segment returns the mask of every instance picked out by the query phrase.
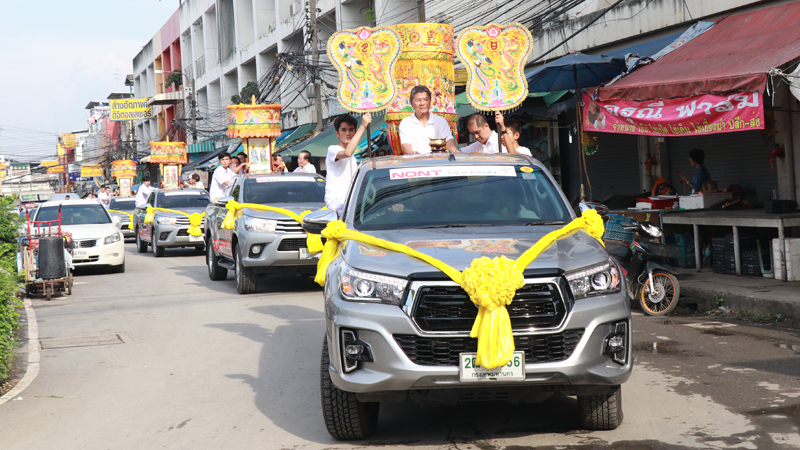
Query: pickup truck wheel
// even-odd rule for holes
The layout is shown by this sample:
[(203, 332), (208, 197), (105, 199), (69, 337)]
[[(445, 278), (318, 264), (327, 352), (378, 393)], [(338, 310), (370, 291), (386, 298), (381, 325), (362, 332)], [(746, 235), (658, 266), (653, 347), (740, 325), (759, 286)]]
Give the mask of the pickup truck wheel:
[(358, 401), (355, 394), (341, 390), (334, 385), (330, 377), (329, 368), (330, 363), (327, 339), (326, 337), (323, 346), (321, 364), (321, 401), (324, 419), (327, 430), (333, 438), (341, 440), (353, 440), (366, 438), (373, 434), (377, 426), (380, 402), (362, 402)]
[(577, 396), (578, 415), (579, 423), (583, 429), (592, 430), (610, 430), (615, 429), (623, 422), (623, 417), (621, 395), (621, 387), (617, 386), (611, 391), (605, 394), (601, 394), (581, 396)]
[(153, 249), (153, 253), (155, 257), (163, 257), (165, 253), (165, 251), (164, 247), (159, 247), (157, 244), (157, 233), (155, 229), (154, 228), (151, 232), (152, 237), (151, 235), (152, 242), (151, 240), (151, 245)]
[(213, 246), (209, 238), (209, 242), (206, 246), (206, 260), (209, 274), (209, 278), (214, 281), (224, 280), (227, 276), (227, 269), (218, 265), (219, 258), (215, 254)]
[(241, 251), (238, 242), (234, 250), (235, 268), (235, 275), (237, 291), (241, 294), (249, 294), (256, 291), (257, 274), (253, 268), (244, 267), (241, 258)]
[(137, 250), (138, 253), (145, 253), (147, 252), (147, 248), (148, 246), (146, 242), (141, 239), (138, 228), (135, 232), (136, 236), (136, 240)]

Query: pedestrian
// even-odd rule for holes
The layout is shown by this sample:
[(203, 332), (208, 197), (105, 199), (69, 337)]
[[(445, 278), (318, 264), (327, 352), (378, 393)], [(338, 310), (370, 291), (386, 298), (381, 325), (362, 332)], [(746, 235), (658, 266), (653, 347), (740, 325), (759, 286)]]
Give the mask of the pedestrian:
[(226, 195), (227, 190), (235, 176), (230, 167), (231, 159), (230, 155), (226, 152), (224, 152), (219, 156), (220, 166), (215, 169), (210, 184), (209, 196), (212, 202)]
[(136, 194), (135, 201), (136, 208), (144, 206), (146, 204), (147, 204), (150, 196), (154, 190), (151, 186), (151, 181), (149, 176), (145, 175), (140, 185)]
[(473, 136), (476, 141), (460, 150), (465, 153), (480, 153), (493, 154), (501, 152), (499, 136), (496, 132), (491, 129), (485, 117), (480, 112), (472, 115), (468, 118), (467, 127), (469, 134)]
[(191, 175), (190, 179), (194, 180), (193, 187), (197, 189), (205, 190), (205, 187), (203, 183), (202, 183), (199, 175), (195, 173)]
[(310, 152), (304, 150), (299, 153), (298, 158), (298, 167), (292, 173), (310, 173), (314, 174), (317, 173), (315, 166), (311, 164), (310, 159), (311, 155)]
[(231, 159), (231, 163), (230, 167), (234, 175), (238, 175), (240, 172), (241, 160), (236, 156), (232, 156)]
[(427, 154), (431, 152), (430, 139), (445, 139), (446, 147), (450, 153), (456, 153), (458, 149), (448, 123), (444, 118), (430, 112), (432, 95), (430, 91), (426, 86), (419, 85), (412, 88), (410, 95), (410, 101), (414, 113), (400, 122), (399, 133), (402, 151), (406, 154)]
[(241, 161), (241, 167), (240, 172), (241, 174), (245, 174), (249, 173), (249, 168), (248, 157), (247, 153), (241, 152), (238, 156), (238, 157)]
[(276, 152), (272, 154), (272, 172), (286, 172), (286, 166), (281, 155)]
[(347, 192), (357, 168), (356, 161), (353, 154), (361, 138), (367, 127), (371, 122), (371, 114), (367, 113), (362, 116), (362, 125), (356, 130), (358, 123), (356, 119), (348, 114), (338, 117), (334, 122), (335, 134), (339, 141), (338, 145), (329, 146), (326, 158), (327, 172), (325, 190), (325, 202), (328, 208), (335, 211), (341, 215)]
[(696, 170), (692, 181), (690, 182), (684, 174), (679, 173), (680, 179), (680, 184), (686, 184), (691, 186), (693, 194), (701, 192), (705, 190), (709, 190), (710, 186), (703, 187), (703, 185), (711, 181), (711, 177), (709, 171), (704, 165), (704, 152), (699, 149), (692, 149), (689, 153), (689, 160), (691, 165), (696, 168)]
[(512, 154), (524, 154), (532, 157), (531, 151), (528, 148), (520, 146), (518, 141), (521, 133), (521, 127), (519, 122), (512, 119), (506, 120), (501, 112), (497, 111), (495, 115), (498, 133), (501, 139), (502, 146), (502, 150)]
[(100, 192), (99, 190), (98, 198), (100, 202), (106, 209), (109, 207), (110, 201), (110, 197), (108, 193), (108, 188), (104, 186), (100, 188)]

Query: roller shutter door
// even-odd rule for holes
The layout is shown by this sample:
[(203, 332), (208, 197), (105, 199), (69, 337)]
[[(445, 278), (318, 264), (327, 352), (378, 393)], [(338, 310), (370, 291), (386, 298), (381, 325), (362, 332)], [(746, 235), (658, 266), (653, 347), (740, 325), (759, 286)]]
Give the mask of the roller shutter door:
[[(639, 173), (638, 136), (612, 133), (598, 133), (598, 152), (585, 158), (592, 189), (592, 197), (598, 201), (602, 201), (613, 195), (634, 195), (642, 192)], [(589, 195), (589, 188), (587, 184), (586, 189), (587, 199)]]
[(668, 138), (670, 169), (669, 179), (682, 195), (684, 187), (679, 184), (679, 173), (683, 173), (691, 180), (696, 170), (689, 163), (688, 154), (691, 149), (696, 148), (703, 150), (705, 154), (705, 164), (711, 175), (712, 180), (717, 181), (719, 189), (723, 189), (730, 184), (735, 184), (756, 189), (758, 200), (762, 202), (771, 198), (773, 186), (777, 184), (777, 172), (770, 172), (768, 153), (774, 148), (775, 142), (773, 138), (767, 138), (759, 131), (744, 131), (711, 135)]

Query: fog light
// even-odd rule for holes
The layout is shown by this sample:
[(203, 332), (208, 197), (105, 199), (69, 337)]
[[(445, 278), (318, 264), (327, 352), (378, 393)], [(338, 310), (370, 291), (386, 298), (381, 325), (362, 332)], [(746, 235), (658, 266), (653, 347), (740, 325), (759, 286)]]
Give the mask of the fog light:
[(162, 240), (166, 240), (168, 238), (169, 234), (169, 232), (161, 232), (160, 235), (159, 239)]
[(259, 256), (262, 251), (264, 247), (263, 245), (259, 244), (255, 245), (250, 246), (250, 257), (255, 257)]
[(612, 353), (616, 353), (624, 348), (624, 338), (621, 336), (612, 336), (608, 341), (608, 348)]
[(340, 345), (342, 349), (342, 359), (343, 369), (345, 373), (351, 372), (357, 369), (362, 362), (374, 362), (371, 351), (368, 344), (358, 339), (356, 333), (351, 330), (342, 329), (340, 333)]
[(606, 338), (603, 351), (603, 355), (610, 355), (612, 360), (617, 363), (624, 365), (627, 363), (628, 347), (628, 321), (621, 321), (613, 324), (614, 328), (613, 333)]

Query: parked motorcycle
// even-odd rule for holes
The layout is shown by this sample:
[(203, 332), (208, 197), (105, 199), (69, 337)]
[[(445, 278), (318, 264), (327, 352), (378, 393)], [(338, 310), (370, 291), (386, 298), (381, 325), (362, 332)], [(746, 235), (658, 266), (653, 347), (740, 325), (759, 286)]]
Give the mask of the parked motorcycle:
[(649, 222), (643, 222), (625, 228), (637, 231), (637, 237), (630, 246), (618, 246), (607, 248), (610, 255), (619, 262), (626, 280), (627, 292), (630, 299), (639, 302), (643, 311), (647, 315), (667, 315), (676, 308), (680, 294), (680, 287), (675, 269), (669, 264), (668, 260), (671, 255), (670, 246), (655, 241), (662, 235), (662, 230)]

